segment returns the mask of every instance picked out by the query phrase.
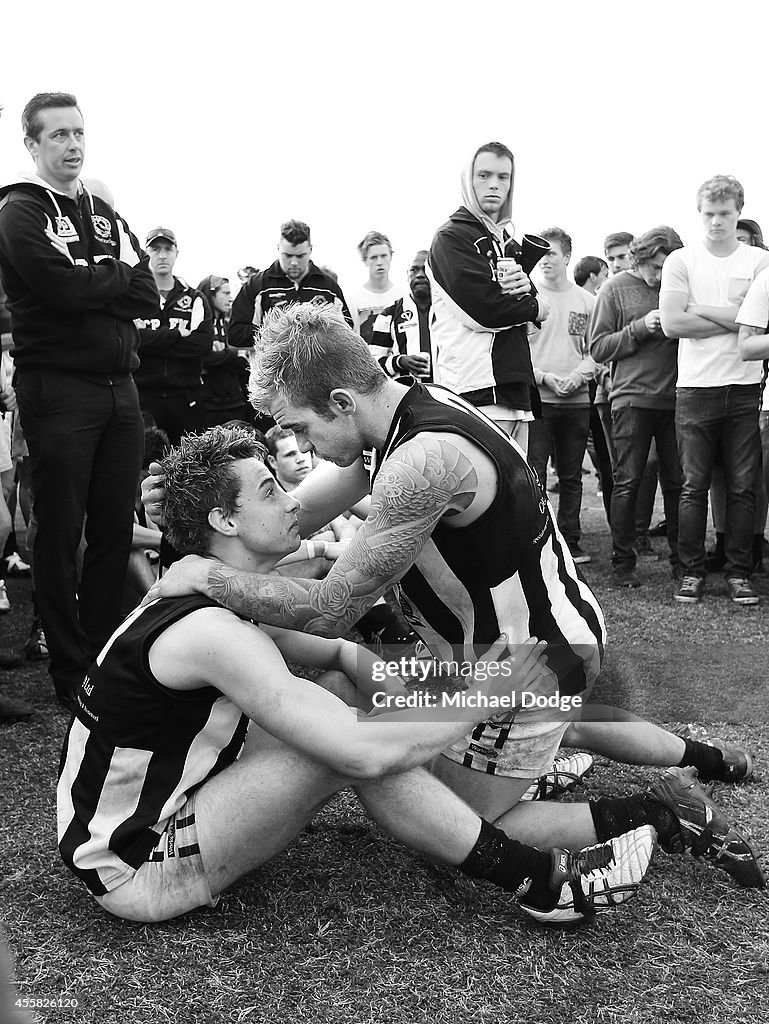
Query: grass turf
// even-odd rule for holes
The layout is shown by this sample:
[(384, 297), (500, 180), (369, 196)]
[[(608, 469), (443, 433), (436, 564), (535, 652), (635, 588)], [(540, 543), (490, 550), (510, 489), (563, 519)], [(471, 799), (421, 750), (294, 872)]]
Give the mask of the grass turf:
[[(282, 1022), (297, 1016), (312, 1022), (452, 1022), (471, 1019), (570, 1024), (657, 1024), (662, 1019), (694, 1024), (753, 1024), (769, 1013), (769, 899), (766, 892), (740, 890), (728, 876), (688, 859), (658, 853), (640, 895), (625, 907), (572, 932), (544, 930), (519, 913), (511, 899), (412, 854), (378, 831), (347, 792), (330, 803), (289, 849), (223, 895), (217, 908), (151, 927), (120, 922), (104, 914), (60, 862), (55, 847), (55, 775), (66, 719), (54, 706), (44, 667), (29, 665), (4, 677), (6, 693), (25, 698), (40, 710), (33, 722), (0, 728), (0, 909), (22, 996), (78, 1000), (78, 1007), (40, 1010), (38, 1020), (115, 1024), (253, 1021)], [(769, 581), (757, 582), (765, 603), (757, 609), (733, 607), (720, 580), (712, 583), (701, 607), (675, 606), (666, 562), (641, 561), (642, 590), (615, 591), (608, 589), (608, 535), (592, 483), (588, 483), (583, 508), (584, 547), (594, 555), (584, 572), (605, 610), (611, 643), (599, 695), (657, 720), (677, 724), (694, 720), (755, 751), (757, 775), (749, 785), (716, 786), (717, 800), (763, 850), (768, 848), (769, 738), (767, 667)], [(628, 793), (649, 783), (652, 769), (623, 767), (602, 760), (576, 798)], [(29, 619), (29, 583), (9, 581), (13, 610), (4, 620), (4, 644), (21, 645)]]

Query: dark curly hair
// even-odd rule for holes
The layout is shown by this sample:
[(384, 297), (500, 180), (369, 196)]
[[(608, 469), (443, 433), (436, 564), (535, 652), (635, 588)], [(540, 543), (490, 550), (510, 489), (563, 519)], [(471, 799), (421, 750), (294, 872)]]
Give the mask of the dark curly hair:
[(201, 434), (188, 434), (161, 460), (165, 477), (164, 530), (172, 545), (180, 554), (204, 554), (208, 552), (211, 533), (208, 516), (212, 509), (220, 508), (226, 516), (238, 511), (240, 492), (240, 478), (233, 470), (234, 462), (255, 457), (264, 462), (266, 451), (249, 429), (216, 426)]

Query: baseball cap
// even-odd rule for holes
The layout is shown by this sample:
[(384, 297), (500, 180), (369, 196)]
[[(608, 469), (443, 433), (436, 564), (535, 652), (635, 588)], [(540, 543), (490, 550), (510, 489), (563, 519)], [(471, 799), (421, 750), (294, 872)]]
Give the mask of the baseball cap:
[(150, 230), (147, 236), (145, 245), (149, 245), (154, 241), (158, 239), (164, 239), (176, 246), (178, 245), (176, 237), (173, 231), (170, 229), (162, 227), (157, 227)]

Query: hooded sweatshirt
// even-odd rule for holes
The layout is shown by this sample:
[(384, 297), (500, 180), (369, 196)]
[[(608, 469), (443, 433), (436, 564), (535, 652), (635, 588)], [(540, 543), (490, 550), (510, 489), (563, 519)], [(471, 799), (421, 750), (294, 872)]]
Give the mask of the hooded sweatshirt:
[[(0, 271), (8, 299), (17, 369), (51, 369), (93, 377), (111, 377), (129, 373), (138, 366), (138, 335), (133, 318), (151, 315), (159, 298), (148, 263), (134, 235), (108, 204), (82, 187), (75, 200), (34, 176), (0, 187)], [(68, 256), (58, 251), (45, 234), (48, 229), (67, 245)]]
[(432, 242), (426, 269), (432, 288), (431, 334), (435, 355), (435, 381), (463, 395), (507, 384), (535, 384), (527, 335), (527, 324), (537, 320), (539, 309), (534, 286), (528, 295), (516, 299), (502, 292), (496, 277), (496, 261), (503, 256), (514, 256), (521, 250), (506, 229), (510, 219), (514, 171), (509, 192), (496, 222), (479, 207), (472, 182), (476, 152), (462, 174), (461, 189), (463, 204), (437, 232)]

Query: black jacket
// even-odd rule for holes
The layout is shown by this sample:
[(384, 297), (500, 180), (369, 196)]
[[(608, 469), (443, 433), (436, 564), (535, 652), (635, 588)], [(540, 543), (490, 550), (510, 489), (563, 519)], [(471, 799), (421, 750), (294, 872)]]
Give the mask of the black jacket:
[[(174, 276), (174, 285), (162, 304), (159, 299), (151, 317), (138, 320), (141, 365), (134, 375), (139, 391), (165, 396), (198, 390), (202, 387), (203, 358), (211, 352), (213, 341), (212, 313), (202, 294)], [(192, 333), (182, 336), (180, 326)]]
[(230, 344), (238, 348), (247, 348), (253, 345), (255, 328), (262, 320), (265, 314), (273, 307), (312, 301), (327, 303), (340, 306), (347, 322), (352, 328), (353, 322), (342, 291), (337, 282), (310, 262), (308, 272), (298, 285), (289, 279), (277, 261), (265, 270), (256, 274), (241, 288), (233, 303), (231, 314), (228, 339)]
[[(83, 190), (75, 200), (47, 186), (40, 178), (0, 187), (0, 271), (8, 300), (17, 369), (54, 369), (65, 372), (112, 376), (133, 371), (138, 365), (138, 335), (133, 318), (149, 315), (157, 307), (158, 295), (145, 255), (128, 228), (107, 203)], [(69, 257), (56, 250), (45, 233), (48, 229), (67, 245)], [(140, 256), (137, 266), (124, 261)]]

